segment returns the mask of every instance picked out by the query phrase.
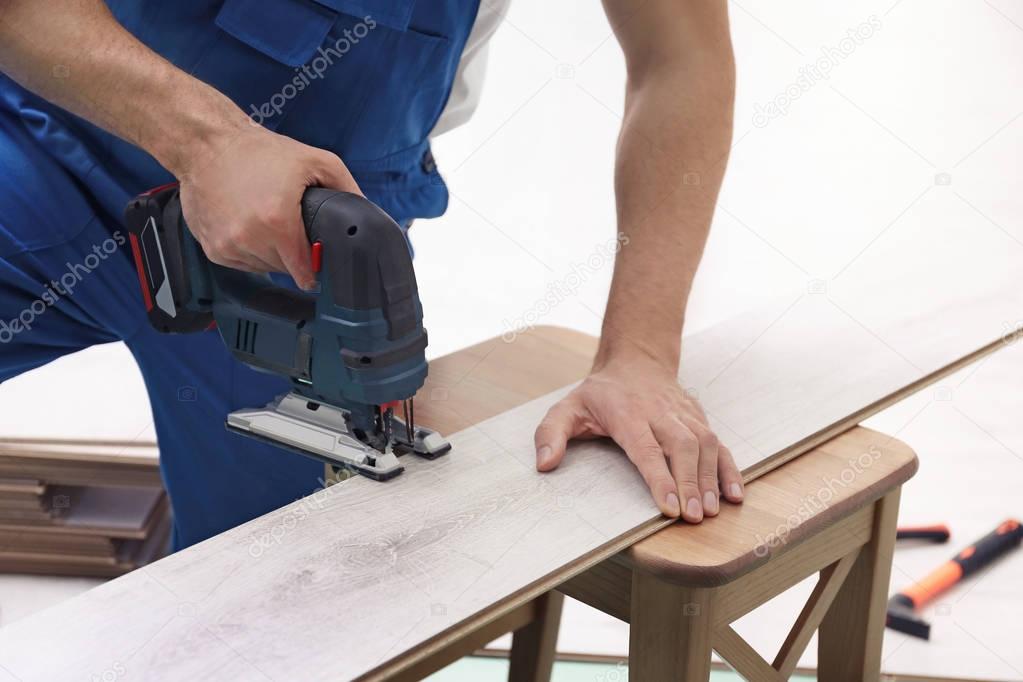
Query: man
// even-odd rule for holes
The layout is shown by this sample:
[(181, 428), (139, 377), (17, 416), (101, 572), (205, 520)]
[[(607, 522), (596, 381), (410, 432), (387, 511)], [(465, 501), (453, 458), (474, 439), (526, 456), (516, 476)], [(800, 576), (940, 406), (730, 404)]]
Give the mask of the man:
[[(0, 321), (16, 320), (21, 310), (33, 310), (32, 325), (9, 326), (0, 346), (0, 381), (91, 344), (123, 340), (133, 352), (148, 386), (161, 450), (161, 467), (175, 512), (174, 548), (185, 547), (312, 491), (322, 467), (315, 462), (227, 433), (221, 423), (230, 410), (264, 403), (286, 388), (281, 379), (257, 373), (233, 360), (215, 332), (178, 336), (157, 334), (147, 323), (130, 258), (121, 248), (108, 253), (109, 240), (124, 241), (119, 214), (132, 195), (177, 178), (188, 225), (212, 261), (238, 269), (288, 273), (301, 288), (315, 283), (298, 205), (305, 187), (316, 185), (365, 194), (402, 224), (443, 214), (448, 196), (429, 151), (429, 136), (467, 118), (477, 97), (484, 47), (504, 8), (504, 2), (469, 0), (67, 0), (0, 0), (0, 309)], [(570, 438), (609, 435), (640, 470), (663, 514), (695, 522), (718, 513), (720, 496), (739, 503), (743, 486), (730, 454), (714, 437), (698, 404), (682, 393), (676, 379), (685, 302), (703, 248), (730, 143), (734, 75), (725, 0), (605, 0), (606, 11), (628, 62), (627, 96), (616, 166), (617, 221), (629, 244), (618, 255), (597, 358), (588, 379), (549, 412), (536, 431), (537, 467), (542, 472), (558, 467)], [(73, 293), (57, 286), (69, 269), (76, 273)]]

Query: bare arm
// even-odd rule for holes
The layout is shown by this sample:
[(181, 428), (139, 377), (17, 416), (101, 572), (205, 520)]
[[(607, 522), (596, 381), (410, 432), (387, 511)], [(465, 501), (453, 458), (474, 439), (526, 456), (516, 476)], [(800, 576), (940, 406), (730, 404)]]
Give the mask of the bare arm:
[(622, 0), (605, 0), (606, 10), (626, 56), (628, 71), (625, 114), (619, 140), (615, 177), (618, 225), (629, 240), (616, 262), (612, 289), (605, 317), (598, 363), (606, 362), (623, 343), (631, 353), (638, 349), (674, 370), (678, 365), (685, 305), (709, 229), (731, 142), (735, 74), (725, 4), (722, 0), (652, 0), (639, 6)]
[(591, 375), (576, 391), (554, 407), (537, 431), (538, 467), (547, 471), (561, 462), (567, 438), (600, 434), (614, 438), (638, 467), (663, 513), (695, 522), (717, 513), (719, 493), (736, 502), (742, 499), (742, 482), (729, 452), (715, 439), (698, 404), (683, 394), (676, 380), (686, 302), (705, 243), (730, 148), (735, 77), (725, 0), (649, 0), (641, 4), (624, 0), (604, 0), (605, 8), (627, 60), (626, 110), (618, 142), (615, 178), (618, 224), (623, 245), (617, 258), (597, 356)]
[(336, 156), (304, 145), (251, 124), (244, 112), (217, 90), (175, 67), (136, 39), (115, 20), (102, 0), (0, 0), (0, 70), (33, 92), (146, 150), (181, 181), (186, 219), (209, 256), (217, 263), (248, 269), (288, 271), (301, 285), (312, 285), (312, 274), (298, 207), (303, 189), (313, 183), (357, 192), (350, 174)]

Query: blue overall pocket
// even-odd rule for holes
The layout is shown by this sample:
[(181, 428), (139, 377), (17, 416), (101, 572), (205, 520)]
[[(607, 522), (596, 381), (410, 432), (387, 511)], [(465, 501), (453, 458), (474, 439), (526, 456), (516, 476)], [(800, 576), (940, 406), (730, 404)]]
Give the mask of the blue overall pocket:
[(305, 143), (337, 153), (368, 192), (405, 217), (433, 215), (443, 210), (447, 197), (428, 152), (427, 139), (447, 100), (462, 43), (442, 34), (453, 28), (467, 32), (475, 15), (476, 4), (452, 5), (402, 0), (225, 0), (214, 21), (222, 33), (216, 45), (203, 56), (193, 73), (227, 94), (257, 123)]

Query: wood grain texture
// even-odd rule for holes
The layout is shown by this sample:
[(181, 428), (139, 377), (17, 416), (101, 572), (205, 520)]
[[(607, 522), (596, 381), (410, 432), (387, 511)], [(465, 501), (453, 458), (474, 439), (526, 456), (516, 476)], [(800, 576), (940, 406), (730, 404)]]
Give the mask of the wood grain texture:
[(858, 555), (858, 551), (848, 555), (821, 571), (818, 582), (778, 651), (772, 665), (781, 675), (783, 679), (788, 679), (797, 667), (799, 659), (832, 603)]
[(685, 588), (671, 585), (642, 572), (634, 572), (632, 580), (631, 597), (629, 674), (631, 678), (648, 682), (706, 682), (710, 675), (713, 623), (716, 595), (713, 590), (704, 588)]
[(723, 625), (717, 629), (713, 636), (714, 648), (729, 665), (740, 675), (745, 679), (757, 682), (783, 682), (788, 679), (789, 675), (783, 675), (770, 665), (729, 625)]
[[(918, 461), (913, 451), (897, 439), (870, 429), (856, 427), (821, 445), (781, 469), (770, 471), (747, 488), (745, 500), (741, 506), (723, 505), (718, 516), (707, 520), (697, 526), (672, 525), (634, 545), (625, 553), (630, 565), (675, 583), (693, 586), (715, 586), (732, 582), (839, 520), (846, 520), (856, 509), (862, 509), (907, 480), (917, 471)], [(860, 538), (861, 544), (869, 539), (869, 533)]]
[[(549, 406), (568, 390), (563, 389), (450, 435), (453, 454), (431, 463), (408, 459), (406, 474), (383, 486), (358, 478), (310, 496), (0, 631), (0, 679), (45, 680), (98, 673), (130, 658), (125, 678), (150, 680), (263, 675), (272, 679), (343, 679), (375, 676), (395, 659), (414, 655), (469, 618), (493, 619), (665, 526), (638, 475), (613, 444), (601, 441), (574, 443), (561, 469), (541, 477), (534, 472), (532, 431)], [(907, 320), (905, 310), (893, 310), (881, 297), (865, 301), (865, 311), (881, 306), (887, 317), (872, 318), (872, 328), (839, 312), (823, 297), (805, 296), (781, 319), (745, 318), (687, 339), (683, 385), (696, 390), (715, 426), (749, 474), (807, 449), (821, 433), (850, 427), (867, 406), (877, 406), (999, 340), (1006, 321), (1021, 319), (1023, 288), (1013, 287), (982, 295), (954, 292), (948, 305), (932, 306), (921, 317)], [(516, 385), (514, 369), (481, 384)], [(471, 369), (458, 383), (470, 387), (480, 376)], [(46, 655), (59, 641), (61, 657)], [(535, 357), (518, 366), (544, 362)]]
[(534, 601), (537, 607), (537, 616), (534, 621), (514, 632), (512, 648), (510, 652), (508, 682), (550, 682), (556, 651), (556, 647), (564, 598), (563, 593), (553, 590)]
[(900, 490), (895, 490), (877, 503), (873, 521), (871, 542), (860, 551), (849, 574), (836, 595), (832, 607), (821, 622), (818, 643), (818, 669), (820, 678), (837, 682), (874, 681), (879, 679), (885, 616), (895, 539)]

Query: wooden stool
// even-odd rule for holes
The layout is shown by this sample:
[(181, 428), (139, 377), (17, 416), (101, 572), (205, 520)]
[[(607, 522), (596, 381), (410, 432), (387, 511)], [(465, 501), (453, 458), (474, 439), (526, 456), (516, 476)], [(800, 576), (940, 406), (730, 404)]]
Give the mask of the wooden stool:
[[(719, 515), (694, 527), (677, 523), (560, 586), (560, 591), (630, 623), (630, 677), (647, 682), (708, 680), (712, 650), (716, 650), (741, 676), (756, 682), (788, 679), (819, 625), (819, 678), (826, 681), (877, 680), (901, 484), (915, 473), (918, 461), (908, 446), (877, 432), (857, 427), (751, 483), (742, 506), (724, 505)], [(730, 623), (816, 572), (821, 577), (773, 661), (769, 664), (733, 630)]]
[[(630, 623), (630, 678), (644, 682), (707, 680), (713, 649), (750, 680), (782, 680), (790, 675), (816, 627), (820, 626), (820, 680), (877, 680), (900, 485), (916, 472), (916, 456), (903, 443), (865, 428), (854, 428), (748, 485), (744, 505), (722, 504), (721, 514), (696, 526), (676, 524), (581, 572), (576, 566), (550, 577), (534, 595), (492, 606), (416, 650), (398, 655), (367, 678), (375, 680), (418, 680), (508, 632), (514, 632), (509, 679), (515, 682), (549, 681), (564, 593)], [(451, 434), (586, 376), (596, 343), (595, 338), (565, 329), (539, 327), (516, 336), (513, 344), (496, 338), (432, 361), (429, 380), (416, 397), (417, 422)], [(822, 577), (771, 666), (734, 632), (729, 623), (819, 570)]]

